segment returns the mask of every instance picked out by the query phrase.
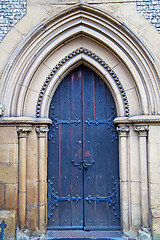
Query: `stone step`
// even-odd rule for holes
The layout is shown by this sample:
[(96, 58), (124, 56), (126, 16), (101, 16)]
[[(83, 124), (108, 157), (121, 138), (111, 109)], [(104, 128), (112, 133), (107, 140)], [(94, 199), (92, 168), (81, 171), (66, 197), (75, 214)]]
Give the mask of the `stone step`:
[(36, 240), (137, 240), (134, 238), (123, 237), (120, 231), (84, 231), (80, 230), (74, 231), (67, 230), (69, 231), (47, 231), (45, 238), (36, 238)]

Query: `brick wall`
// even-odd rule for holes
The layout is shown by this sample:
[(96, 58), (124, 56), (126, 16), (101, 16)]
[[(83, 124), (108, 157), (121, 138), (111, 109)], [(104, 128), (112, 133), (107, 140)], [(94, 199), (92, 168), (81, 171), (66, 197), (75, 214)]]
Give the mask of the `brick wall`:
[(26, 0), (0, 0), (0, 43), (2, 40), (11, 28), (26, 14)]
[(156, 29), (160, 32), (160, 0), (137, 0), (137, 11), (141, 13), (152, 25), (154, 25)]

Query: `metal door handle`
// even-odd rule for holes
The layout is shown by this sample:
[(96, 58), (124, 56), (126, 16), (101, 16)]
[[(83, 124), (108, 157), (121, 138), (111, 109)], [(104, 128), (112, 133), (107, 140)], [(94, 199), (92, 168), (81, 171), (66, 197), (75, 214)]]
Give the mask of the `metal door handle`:
[(87, 170), (88, 170), (88, 167), (92, 166), (94, 164), (94, 160), (93, 159), (91, 163), (87, 163), (86, 160), (83, 160), (84, 165), (84, 169)]
[(78, 162), (80, 163), (75, 163), (73, 159), (72, 161), (73, 165), (75, 166), (79, 166), (84, 162), (82, 161)]

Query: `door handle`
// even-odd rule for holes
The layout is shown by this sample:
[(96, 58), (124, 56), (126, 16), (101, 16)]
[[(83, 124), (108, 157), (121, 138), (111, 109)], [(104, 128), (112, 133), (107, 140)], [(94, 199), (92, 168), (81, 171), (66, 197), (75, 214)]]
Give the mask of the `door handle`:
[(94, 164), (94, 160), (93, 159), (91, 163), (87, 163), (86, 160), (83, 160), (84, 166), (84, 170), (88, 170), (88, 167), (92, 166)]
[(83, 161), (78, 162), (80, 163), (75, 163), (73, 159), (72, 161), (73, 165), (76, 166), (78, 166), (81, 170), (82, 166)]

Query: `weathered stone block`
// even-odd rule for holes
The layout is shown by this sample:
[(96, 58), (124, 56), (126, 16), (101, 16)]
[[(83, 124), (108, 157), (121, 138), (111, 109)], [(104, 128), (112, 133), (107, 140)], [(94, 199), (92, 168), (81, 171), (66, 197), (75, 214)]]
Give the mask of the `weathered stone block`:
[(4, 206), (4, 196), (5, 186), (2, 184), (0, 184), (0, 208), (2, 209)]
[(154, 184), (150, 184), (150, 200), (151, 208), (157, 209), (160, 208), (160, 184), (156, 184), (156, 183)]
[(28, 135), (27, 144), (27, 180), (30, 181), (38, 181), (38, 139), (36, 134), (34, 129), (30, 135)]
[(17, 134), (16, 127), (0, 127), (0, 134), (1, 138), (0, 139), (0, 143), (9, 143), (7, 144), (12, 143), (18, 143), (18, 138)]
[(27, 206), (33, 206), (38, 205), (38, 182), (27, 182)]
[(32, 233), (36, 232), (38, 229), (38, 207), (27, 207), (27, 229)]
[(5, 199), (5, 209), (16, 209), (17, 207), (17, 184), (6, 184)]
[(154, 145), (154, 143), (150, 143), (149, 145), (148, 143), (149, 157), (149, 162), (152, 163), (156, 163), (157, 162), (158, 163), (159, 162), (160, 150), (160, 144), (155, 143)]
[(149, 166), (149, 179), (150, 183), (159, 183), (160, 175), (160, 163), (150, 163)]
[(4, 165), (0, 165), (0, 182), (3, 183), (17, 183), (18, 178), (18, 174), (17, 172), (18, 170), (17, 165), (13, 164), (6, 164)]
[(160, 126), (150, 126), (149, 130), (148, 141), (150, 143), (155, 143), (153, 144), (159, 143), (160, 145)]
[(9, 147), (9, 162), (12, 163), (17, 163), (18, 161), (18, 144), (10, 144)]
[(16, 228), (16, 217), (17, 213), (16, 210), (0, 210), (0, 221), (3, 220), (4, 220), (7, 225), (7, 226), (4, 231), (4, 238), (6, 239), (10, 239), (14, 237), (15, 236)]
[(8, 144), (0, 144), (0, 162), (3, 163), (8, 163), (9, 161), (9, 149)]

